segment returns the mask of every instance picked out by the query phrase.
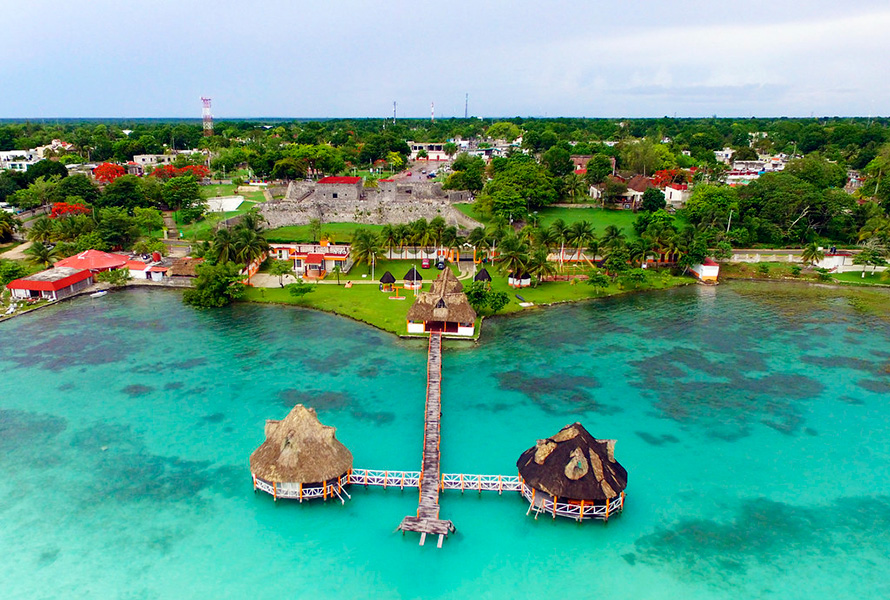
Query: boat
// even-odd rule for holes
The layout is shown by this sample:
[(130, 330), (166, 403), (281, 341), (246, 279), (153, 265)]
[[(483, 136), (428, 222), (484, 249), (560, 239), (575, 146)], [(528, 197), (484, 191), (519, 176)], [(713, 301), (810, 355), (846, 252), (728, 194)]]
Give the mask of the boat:
[(522, 302), (525, 302), (525, 298), (518, 294), (515, 294), (515, 297)]
[(106, 295), (109, 292), (106, 290), (103, 290), (90, 294), (90, 297), (95, 298), (101, 297)]

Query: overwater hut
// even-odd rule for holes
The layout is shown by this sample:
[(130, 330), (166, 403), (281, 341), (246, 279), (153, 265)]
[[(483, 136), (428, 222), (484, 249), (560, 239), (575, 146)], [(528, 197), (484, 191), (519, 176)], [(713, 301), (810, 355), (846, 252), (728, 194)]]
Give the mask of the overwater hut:
[(270, 494), (276, 499), (280, 498), (307, 499), (336, 497), (343, 501), (348, 495), (344, 490), (353, 461), (352, 453), (335, 437), (336, 428), (321, 424), (314, 410), (298, 403), (283, 420), (267, 420), (265, 426), (266, 441), (250, 455), (250, 464), (254, 487)]
[(614, 459), (615, 440), (597, 440), (578, 422), (565, 427), (552, 437), (540, 440), (520, 456), (517, 465), (522, 483), (522, 494), (530, 503), (529, 512), (550, 514), (578, 520), (591, 519), (607, 519), (623, 510), (627, 477), (627, 471)]
[(490, 286), (492, 279), (487, 269), (483, 267), (478, 271), (474, 277), (474, 282), (483, 282), (486, 286)]
[(391, 292), (393, 288), (393, 284), (397, 281), (396, 280), (390, 271), (386, 271), (380, 279), (380, 287), (381, 291)]
[(417, 268), (412, 266), (408, 273), (404, 276), (404, 285), (405, 289), (410, 290), (417, 290), (421, 289), (422, 285), (422, 277), (416, 269)]
[(527, 273), (522, 273), (516, 274), (510, 273), (508, 276), (508, 284), (510, 287), (519, 288), (529, 287), (531, 284), (531, 276)]
[(459, 336), (470, 336), (474, 335), (476, 314), (463, 292), (463, 287), (450, 268), (445, 268), (431, 285), (430, 291), (420, 293), (407, 314), (407, 333), (420, 333), (439, 332)]

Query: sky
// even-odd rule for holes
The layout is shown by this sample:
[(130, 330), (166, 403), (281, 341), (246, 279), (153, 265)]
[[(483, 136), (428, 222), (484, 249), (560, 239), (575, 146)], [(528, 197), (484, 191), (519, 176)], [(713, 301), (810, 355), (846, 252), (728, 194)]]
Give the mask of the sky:
[(396, 100), (400, 117), (429, 117), (432, 103), (438, 118), (463, 117), (466, 93), (471, 117), (536, 117), (871, 116), (890, 115), (890, 2), (868, 0), (747, 3), (694, 0), (609, 1), (447, 0), (441, 2), (273, 0), (153, 0), (32, 0), (4, 3), (1, 27), (4, 51), (0, 63), (0, 118), (113, 117), (201, 117), (201, 96), (211, 96), (215, 118), (262, 117), (390, 117)]

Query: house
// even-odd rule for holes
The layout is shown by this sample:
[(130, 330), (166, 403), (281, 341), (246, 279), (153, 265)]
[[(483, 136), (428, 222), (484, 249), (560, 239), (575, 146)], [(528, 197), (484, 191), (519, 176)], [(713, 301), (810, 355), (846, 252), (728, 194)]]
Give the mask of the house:
[(297, 276), (308, 279), (322, 279), (339, 264), (341, 272), (347, 272), (352, 264), (349, 244), (332, 244), (324, 240), (317, 244), (270, 244), (270, 256), (279, 260), (288, 260), (293, 261), (293, 269)]
[(5, 286), (11, 291), (13, 299), (40, 299), (57, 300), (71, 296), (87, 288), (94, 283), (92, 273), (88, 270), (77, 269), (70, 267), (56, 267), (18, 279), (12, 281)]
[(418, 160), (418, 153), (425, 150), (427, 154), (426, 160), (439, 161), (448, 160), (449, 156), (444, 152), (444, 143), (440, 142), (435, 142), (431, 143), (408, 141), (407, 143), (411, 150), (409, 160), (413, 161)]
[(56, 264), (57, 267), (70, 267), (81, 270), (87, 270), (94, 274), (100, 272), (122, 268), (126, 268), (129, 260), (127, 256), (90, 249), (59, 261)]
[(175, 281), (189, 281), (197, 276), (196, 267), (204, 260), (200, 258), (185, 257), (174, 259), (168, 271), (169, 276)]
[(26, 150), (10, 150), (8, 151), (0, 151), (0, 170), (12, 170), (21, 172), (25, 172), (31, 166), (42, 159), (32, 151)]
[(696, 278), (705, 283), (716, 283), (719, 275), (719, 264), (710, 258), (706, 258), (702, 263), (695, 264), (689, 269)]
[(664, 189), (665, 198), (667, 206), (676, 209), (684, 208), (686, 203), (691, 196), (691, 192), (688, 184), (682, 184), (672, 183), (667, 185)]
[(431, 285), (430, 291), (420, 293), (407, 314), (407, 333), (424, 333), (439, 332), (452, 335), (469, 337), (474, 334), (476, 314), (463, 292), (463, 287), (450, 268), (445, 268)]
[(343, 176), (328, 176), (319, 180), (316, 185), (316, 192), (323, 200), (338, 199), (352, 201), (359, 200), (362, 195), (363, 180), (361, 177)]

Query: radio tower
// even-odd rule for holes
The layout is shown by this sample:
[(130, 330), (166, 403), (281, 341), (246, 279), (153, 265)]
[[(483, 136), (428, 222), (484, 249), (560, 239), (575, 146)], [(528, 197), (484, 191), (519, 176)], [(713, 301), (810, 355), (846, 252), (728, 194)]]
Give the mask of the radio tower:
[(434, 107), (434, 103), (432, 101), (431, 104), (431, 122), (434, 123), (435, 121)]
[(213, 136), (213, 120), (211, 112), (211, 98), (202, 97), (201, 99), (203, 104), (202, 116), (203, 124), (203, 130), (204, 136)]
[(466, 93), (465, 96), (465, 116), (464, 114), (465, 119), (468, 118), (468, 93)]
[(393, 124), (397, 123), (396, 122), (396, 116), (397, 102), (395, 101), (393, 101)]

